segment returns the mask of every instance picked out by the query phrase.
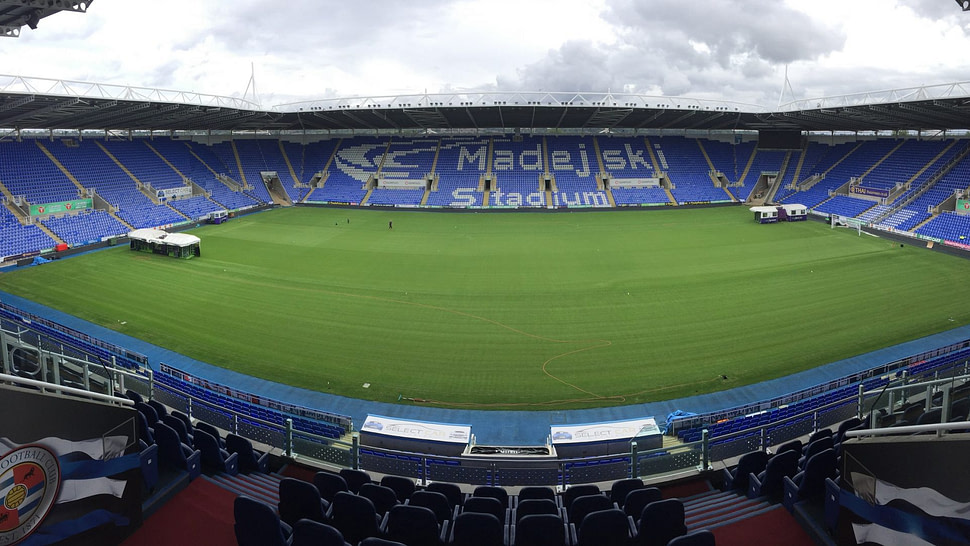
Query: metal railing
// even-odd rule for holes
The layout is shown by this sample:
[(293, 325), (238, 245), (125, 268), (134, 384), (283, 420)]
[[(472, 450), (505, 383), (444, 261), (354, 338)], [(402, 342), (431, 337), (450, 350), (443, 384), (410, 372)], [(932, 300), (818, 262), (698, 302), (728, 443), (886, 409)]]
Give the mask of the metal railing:
[(48, 392), (58, 394), (68, 394), (84, 398), (120, 405), (130, 406), (134, 403), (128, 399), (99, 393), (77, 388), (53, 384), (47, 382), (35, 380), (18, 376), (0, 373), (0, 383), (7, 383), (35, 388), (42, 392)]
[[(705, 428), (700, 440), (641, 451), (637, 441), (632, 441), (627, 452), (577, 458), (502, 456), (477, 458), (418, 453), (360, 445), (357, 434), (334, 439), (294, 428), (293, 420), (282, 413), (283, 422), (273, 421), (234, 411), (213, 400), (207, 400), (171, 384), (158, 382), (151, 370), (136, 372), (87, 360), (56, 343), (30, 349), (20, 333), (12, 335), (0, 329), (0, 340), (5, 351), (2, 381), (12, 379), (51, 391), (117, 400), (114, 395), (131, 390), (220, 429), (241, 435), (278, 451), (281, 455), (333, 465), (412, 477), (423, 482), (440, 481), (475, 484), (567, 486), (571, 484), (608, 481), (629, 477), (657, 477), (708, 470), (718, 461), (728, 461), (750, 451), (763, 450), (884, 408), (890, 413), (903, 406), (921, 400), (927, 410), (937, 398), (948, 408), (952, 389), (970, 380), (966, 357), (941, 348), (858, 374), (854, 379), (891, 376), (892, 382), (881, 388), (846, 390), (845, 396), (787, 418), (715, 437)], [(26, 361), (35, 375), (28, 379), (8, 374), (25, 372), (15, 368), (10, 354), (20, 349), (33, 351)], [(923, 373), (909, 373), (940, 355), (949, 355), (953, 360)], [(806, 391), (822, 393), (825, 387), (840, 388), (851, 385), (846, 377)], [(907, 427), (893, 427), (892, 434), (906, 433)], [(948, 348), (964, 347), (964, 341)], [(941, 428), (916, 430), (951, 430)], [(905, 366), (901, 372), (895, 366)]]

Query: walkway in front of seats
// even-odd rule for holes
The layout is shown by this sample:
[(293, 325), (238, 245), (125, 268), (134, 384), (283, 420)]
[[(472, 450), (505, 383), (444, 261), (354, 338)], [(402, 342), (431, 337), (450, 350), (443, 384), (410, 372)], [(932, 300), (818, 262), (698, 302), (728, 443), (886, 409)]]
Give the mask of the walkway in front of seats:
[(929, 350), (970, 339), (970, 325), (832, 363), (786, 377), (719, 392), (666, 401), (595, 409), (551, 411), (495, 411), (450, 409), (404, 404), (391, 404), (350, 398), (303, 389), (242, 374), (198, 361), (177, 353), (102, 327), (20, 297), (0, 292), (0, 299), (23, 310), (147, 356), (153, 369), (162, 362), (196, 376), (246, 392), (310, 408), (351, 416), (356, 426), (360, 427), (368, 414), (404, 419), (470, 425), (479, 445), (528, 446), (545, 445), (551, 425), (571, 425), (653, 417), (662, 425), (667, 415), (676, 410), (703, 413), (745, 405), (754, 402), (778, 397)]

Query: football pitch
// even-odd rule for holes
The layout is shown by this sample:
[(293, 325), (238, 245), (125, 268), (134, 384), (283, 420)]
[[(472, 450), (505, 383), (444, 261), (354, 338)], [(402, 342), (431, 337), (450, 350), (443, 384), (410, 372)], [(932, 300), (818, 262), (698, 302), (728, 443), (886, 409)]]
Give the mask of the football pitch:
[(212, 364), (291, 385), (364, 399), (482, 409), (574, 409), (671, 399), (763, 381), (970, 323), (970, 261), (814, 222), (756, 225), (745, 207), (713, 209), (544, 213), (447, 213), (298, 208), (272, 210), (191, 231), (202, 239), (202, 258), (182, 260), (113, 248), (0, 274), (0, 289)]

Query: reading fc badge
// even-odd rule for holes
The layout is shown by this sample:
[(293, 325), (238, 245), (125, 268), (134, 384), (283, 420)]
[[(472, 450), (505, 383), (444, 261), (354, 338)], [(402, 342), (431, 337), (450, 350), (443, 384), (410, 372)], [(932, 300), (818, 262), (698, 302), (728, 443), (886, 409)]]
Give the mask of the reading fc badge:
[(25, 445), (7, 453), (0, 460), (0, 544), (9, 545), (16, 544), (38, 529), (54, 505), (60, 485), (60, 470), (57, 456), (45, 447), (34, 445)]

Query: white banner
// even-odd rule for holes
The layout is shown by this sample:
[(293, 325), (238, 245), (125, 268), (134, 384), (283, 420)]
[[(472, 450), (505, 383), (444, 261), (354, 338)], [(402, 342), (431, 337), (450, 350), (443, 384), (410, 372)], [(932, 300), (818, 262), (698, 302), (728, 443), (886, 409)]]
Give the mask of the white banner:
[(614, 178), (610, 180), (611, 187), (618, 188), (657, 188), (661, 187), (660, 179), (656, 177), (647, 177), (645, 178)]
[(189, 186), (181, 186), (174, 188), (169, 188), (157, 190), (157, 197), (162, 200), (171, 199), (177, 197), (187, 197), (192, 195), (192, 188)]
[(642, 435), (660, 434), (660, 430), (653, 417), (643, 419), (597, 423), (578, 425), (550, 426), (553, 445), (600, 442), (629, 439)]
[(471, 433), (471, 426), (406, 420), (400, 420), (382, 416), (368, 415), (360, 431), (365, 432), (418, 440), (466, 444), (470, 441)]
[(377, 181), (379, 188), (392, 189), (425, 189), (427, 184), (426, 180), (422, 179), (390, 178), (379, 178)]

